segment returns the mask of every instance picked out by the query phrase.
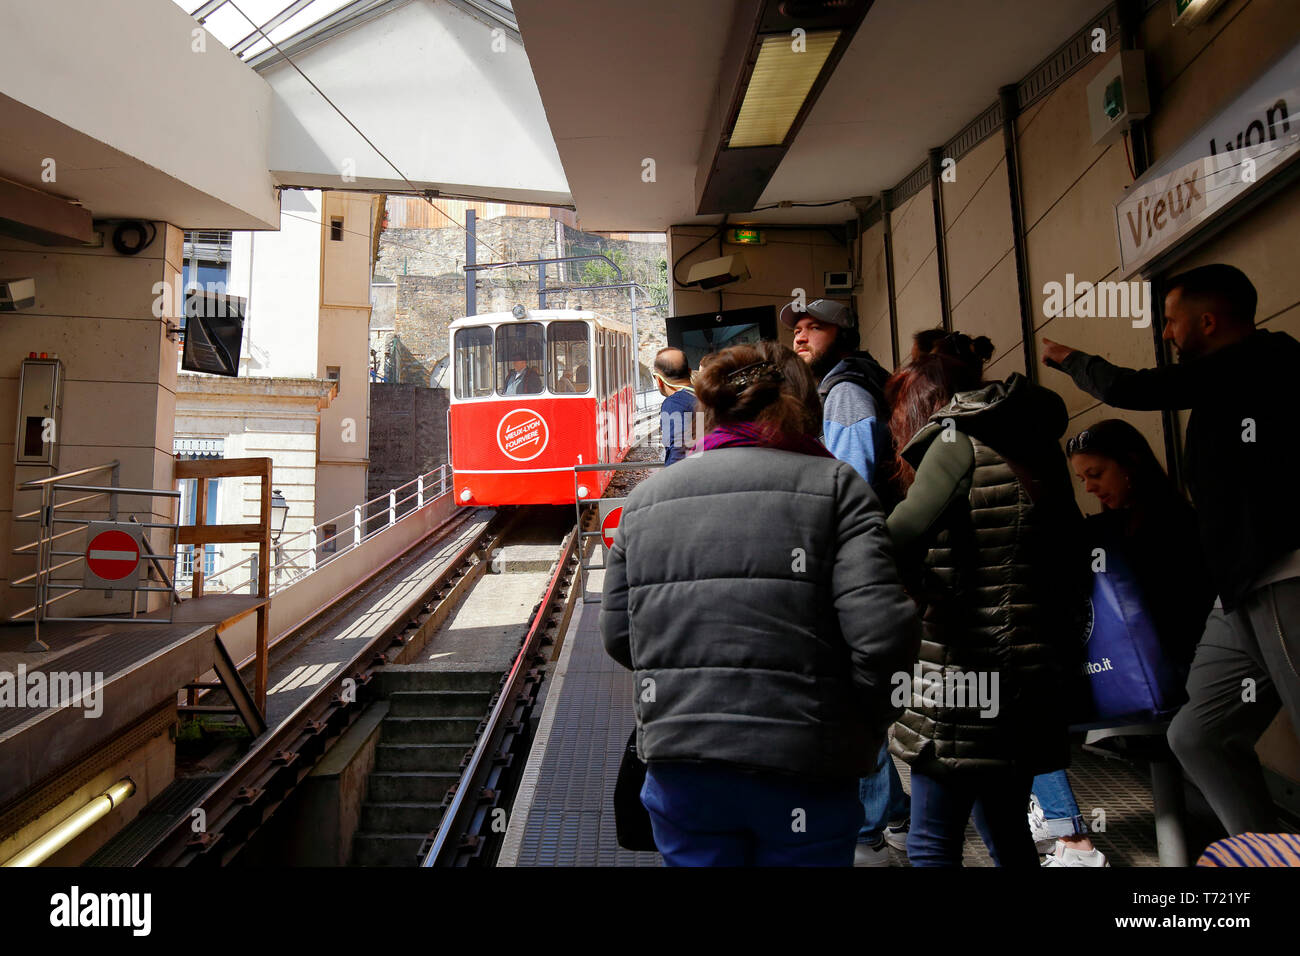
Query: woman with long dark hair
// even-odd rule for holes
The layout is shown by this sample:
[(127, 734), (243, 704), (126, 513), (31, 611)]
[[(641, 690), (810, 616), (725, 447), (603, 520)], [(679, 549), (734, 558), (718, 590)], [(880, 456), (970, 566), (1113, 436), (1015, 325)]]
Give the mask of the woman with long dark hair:
[(907, 855), (914, 866), (960, 866), (966, 824), (972, 815), (997, 865), (1037, 866), (1039, 861), (1025, 816), (1033, 776), (1068, 764), (1065, 704), (1072, 627), (1088, 566), (1079, 560), (1079, 515), (1059, 441), (1068, 419), (1061, 397), (1015, 373), (1006, 381), (980, 385), (980, 369), (992, 346), (961, 336), (900, 370), (890, 381), (891, 423), (905, 496), (887, 522), (909, 583), (922, 611), (923, 639), (903, 714), (895, 724), (891, 751), (911, 765), (912, 813)]
[(812, 374), (794, 353), (774, 343), (729, 348), (702, 362), (695, 385), (707, 432), (686, 459), (643, 482), (629, 495), (607, 560), (600, 625), (607, 652), (635, 674), (638, 755), (648, 764), (641, 800), (650, 814), (655, 843), (668, 865), (852, 865), (862, 813), (857, 780), (870, 770), (888, 726), (899, 711), (890, 701), (891, 678), (914, 660), (919, 634), (914, 609), (899, 584), (882, 509), (870, 487), (848, 463), (835, 460), (818, 441), (822, 412)]
[[(1085, 490), (1099, 501), (1102, 511), (1085, 519), (1085, 534), (1089, 554), (1097, 549), (1110, 560), (1121, 562), (1132, 574), (1164, 656), (1183, 684), (1213, 601), (1213, 589), (1198, 534), (1195, 510), (1173, 485), (1144, 437), (1134, 426), (1118, 418), (1099, 421), (1068, 440), (1066, 450), (1070, 464)], [(1064, 770), (1035, 778), (1030, 814), (1031, 827), (1038, 841), (1056, 840), (1053, 851), (1044, 862), (1044, 866), (1107, 867), (1104, 854), (1093, 846)]]

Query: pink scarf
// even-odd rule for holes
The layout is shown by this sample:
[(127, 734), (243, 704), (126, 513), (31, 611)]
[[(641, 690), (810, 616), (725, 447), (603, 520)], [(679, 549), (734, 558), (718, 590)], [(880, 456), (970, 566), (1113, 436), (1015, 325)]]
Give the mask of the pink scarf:
[(783, 433), (772, 428), (752, 423), (732, 423), (718, 426), (698, 440), (690, 450), (697, 452), (719, 448), (752, 446), (767, 447), (827, 458), (835, 458), (819, 441), (801, 433)]

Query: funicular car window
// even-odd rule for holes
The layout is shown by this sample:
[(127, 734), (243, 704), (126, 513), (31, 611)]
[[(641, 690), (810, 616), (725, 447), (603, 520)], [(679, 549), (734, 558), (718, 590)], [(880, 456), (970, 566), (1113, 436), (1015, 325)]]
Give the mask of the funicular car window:
[(547, 331), (549, 375), (549, 386), (551, 391), (558, 394), (574, 394), (587, 393), (590, 388), (590, 360), (588, 340), (589, 330), (586, 323), (575, 321), (556, 321), (549, 324)]
[(455, 337), (455, 359), (454, 372), (456, 397), (460, 399), (490, 396), (493, 388), (493, 337), (491, 328), (479, 327), (457, 330)]
[(540, 394), (543, 390), (543, 370), (544, 333), (541, 323), (530, 322), (498, 326), (497, 330), (496, 347), (497, 390), (500, 395)]

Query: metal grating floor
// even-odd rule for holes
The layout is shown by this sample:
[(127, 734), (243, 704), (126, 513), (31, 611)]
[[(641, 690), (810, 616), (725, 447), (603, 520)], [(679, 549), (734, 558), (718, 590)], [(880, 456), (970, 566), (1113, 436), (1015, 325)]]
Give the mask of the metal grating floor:
[[(582, 604), (570, 628), (560, 663), (562, 683), (550, 690), (556, 697), (535, 746), (545, 750), (532, 756), (513, 816), (526, 810), (526, 820), (513, 841), (512, 864), (520, 866), (662, 866), (659, 854), (630, 852), (617, 847), (613, 816), (613, 791), (623, 745), (634, 724), (632, 676), (605, 654), (598, 630), (599, 604)], [(1151, 792), (1148, 780), (1128, 763), (1087, 752), (1075, 746), (1069, 774), (1081, 811), (1091, 828), (1097, 809), (1103, 810), (1106, 830), (1092, 835), (1096, 846), (1104, 852), (1113, 867), (1158, 866)], [(962, 865), (987, 868), (994, 864), (972, 824), (968, 829)], [(905, 789), (911, 790), (908, 765), (896, 760)], [(890, 849), (894, 866), (907, 866), (906, 854)], [(588, 586), (599, 593), (598, 572)]]
[(634, 725), (632, 675), (606, 655), (598, 631), (599, 604), (582, 604), (570, 628), (560, 663), (565, 667), (562, 687), (551, 689), (557, 693), (546, 738), (537, 742), (545, 747), (514, 864), (520, 866), (662, 866), (659, 854), (630, 852), (617, 846), (613, 810), (613, 792), (622, 749)]
[(222, 775), (218, 773), (184, 778), (175, 781), (144, 807), (134, 820), (84, 862), (83, 867), (133, 867), (159, 837), (171, 827), (179, 817), (188, 813), (206, 791), (211, 788)]
[[(81, 646), (62, 654), (45, 664), (26, 668), (28, 676), (38, 672), (47, 675), (54, 673), (79, 673), (102, 674), (105, 682), (135, 667), (151, 656), (175, 644), (200, 636), (205, 636), (212, 630), (211, 625), (177, 624), (133, 627), (118, 625), (118, 631), (88, 641)], [(19, 726), (51, 708), (27, 707), (5, 707), (0, 714), (0, 734)]]

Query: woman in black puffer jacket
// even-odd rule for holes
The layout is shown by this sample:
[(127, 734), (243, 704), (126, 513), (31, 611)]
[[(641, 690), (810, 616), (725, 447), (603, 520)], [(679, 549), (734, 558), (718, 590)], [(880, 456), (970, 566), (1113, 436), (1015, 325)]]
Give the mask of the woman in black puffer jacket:
[(888, 520), (907, 582), (922, 608), (923, 638), (909, 699), (894, 729), (892, 751), (912, 766), (912, 815), (907, 854), (914, 866), (960, 866), (965, 826), (971, 814), (998, 865), (1040, 865), (1024, 812), (1033, 776), (1068, 764), (1065, 714), (1067, 675), (1087, 569), (1079, 547), (1082, 524), (1059, 440), (1068, 422), (1064, 403), (1056, 394), (1014, 374), (1005, 382), (978, 386), (980, 361), (969, 352), (970, 339), (954, 336), (964, 347), (921, 357), (891, 379), (892, 426), (907, 495)]
[(883, 513), (871, 488), (848, 463), (835, 460), (816, 439), (822, 421), (815, 381), (800, 358), (775, 343), (728, 348), (701, 365), (696, 388), (708, 431), (687, 458), (640, 484), (629, 496), (607, 560), (599, 626), (611, 657), (635, 672), (638, 753), (648, 766), (642, 800), (650, 815), (656, 844), (668, 865), (851, 865), (863, 813), (857, 779), (873, 769), (884, 735), (900, 708), (891, 705), (891, 685), (915, 657), (919, 634), (914, 608), (900, 586)]

